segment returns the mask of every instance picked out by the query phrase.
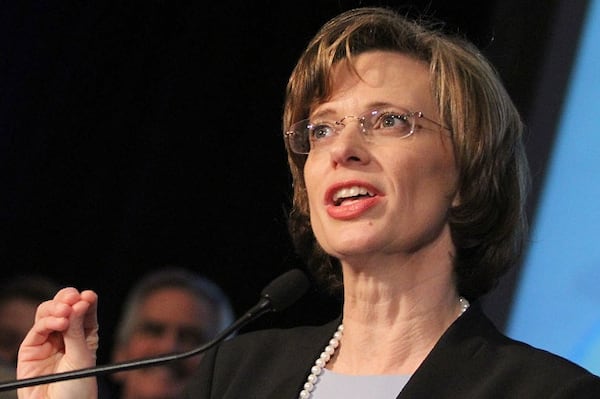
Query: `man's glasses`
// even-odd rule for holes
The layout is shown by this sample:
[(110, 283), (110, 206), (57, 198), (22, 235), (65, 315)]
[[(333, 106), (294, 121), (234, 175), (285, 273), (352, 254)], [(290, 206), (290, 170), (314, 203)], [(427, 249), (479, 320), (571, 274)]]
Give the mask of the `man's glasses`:
[(404, 112), (374, 110), (359, 116), (346, 116), (337, 121), (313, 121), (306, 119), (295, 123), (284, 134), (293, 152), (299, 154), (307, 154), (311, 151), (324, 149), (331, 145), (350, 119), (356, 119), (360, 127), (360, 131), (369, 142), (374, 142), (383, 137), (404, 138), (411, 136), (416, 128), (418, 119), (424, 119), (444, 129), (450, 130), (439, 123), (424, 116), (422, 112)]

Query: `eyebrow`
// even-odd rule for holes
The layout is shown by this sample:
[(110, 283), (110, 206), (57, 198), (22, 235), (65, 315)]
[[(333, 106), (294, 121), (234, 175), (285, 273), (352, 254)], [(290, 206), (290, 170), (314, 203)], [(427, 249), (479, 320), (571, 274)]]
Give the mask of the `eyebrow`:
[[(410, 110), (406, 107), (397, 105), (387, 102), (379, 101), (370, 103), (365, 107), (363, 107), (362, 111), (358, 112), (359, 115), (374, 110), (378, 110), (390, 108), (404, 112), (408, 112)], [(336, 118), (329, 115), (341, 115), (335, 110), (331, 106), (327, 106), (315, 114), (309, 115), (308, 119), (313, 119), (320, 118), (318, 119)], [(342, 115), (339, 117), (348, 116), (346, 115)]]

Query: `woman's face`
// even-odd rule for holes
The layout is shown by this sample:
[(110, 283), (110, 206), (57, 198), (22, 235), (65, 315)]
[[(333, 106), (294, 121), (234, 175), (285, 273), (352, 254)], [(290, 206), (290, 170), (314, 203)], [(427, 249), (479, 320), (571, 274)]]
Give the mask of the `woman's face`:
[(445, 251), (451, 251), (447, 225), (447, 213), (456, 196), (457, 172), (449, 131), (424, 118), (416, 119), (416, 128), (413, 134), (405, 138), (385, 137), (366, 139), (356, 118), (346, 117), (362, 115), (369, 111), (422, 112), (424, 116), (439, 123), (438, 111), (430, 92), (430, 78), (427, 64), (397, 52), (371, 51), (355, 57), (355, 66), (362, 79), (353, 74), (344, 61), (335, 67), (333, 91), (330, 99), (311, 110), (311, 121), (337, 121), (345, 117), (343, 129), (324, 146), (309, 153), (304, 168), (312, 228), (320, 244), (329, 254), (341, 259), (372, 254), (412, 254), (422, 248), (436, 246)]

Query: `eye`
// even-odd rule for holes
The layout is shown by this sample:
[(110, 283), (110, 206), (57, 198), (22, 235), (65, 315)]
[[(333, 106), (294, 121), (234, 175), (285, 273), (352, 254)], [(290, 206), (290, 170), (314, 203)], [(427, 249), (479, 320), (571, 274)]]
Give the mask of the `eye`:
[(403, 114), (395, 112), (388, 111), (386, 112), (382, 112), (377, 115), (375, 120), (373, 124), (373, 129), (392, 129), (396, 131), (403, 132), (409, 131), (411, 127), (410, 115), (405, 113)]
[(136, 332), (142, 335), (152, 337), (159, 337), (164, 334), (166, 330), (166, 326), (160, 323), (149, 321), (144, 321), (137, 327)]
[(334, 129), (331, 125), (324, 123), (318, 123), (316, 124), (312, 124), (308, 125), (309, 136), (312, 141), (317, 141), (331, 137), (334, 133)]

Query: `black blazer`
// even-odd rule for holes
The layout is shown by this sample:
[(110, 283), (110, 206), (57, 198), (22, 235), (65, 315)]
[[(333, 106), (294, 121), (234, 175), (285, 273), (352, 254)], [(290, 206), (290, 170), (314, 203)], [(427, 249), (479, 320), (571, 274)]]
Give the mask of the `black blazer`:
[[(507, 337), (501, 333), (483, 313), (478, 304), (473, 304), (445, 333), (399, 394), (396, 399), (491, 398), (546, 399), (572, 398), (583, 399), (600, 399), (600, 378), (566, 359)], [(208, 351), (204, 356), (198, 373), (185, 398), (193, 399), (296, 399), (315, 360), (326, 345), (339, 323), (339, 319), (322, 326), (297, 327), (289, 329), (272, 329), (241, 334)]]

